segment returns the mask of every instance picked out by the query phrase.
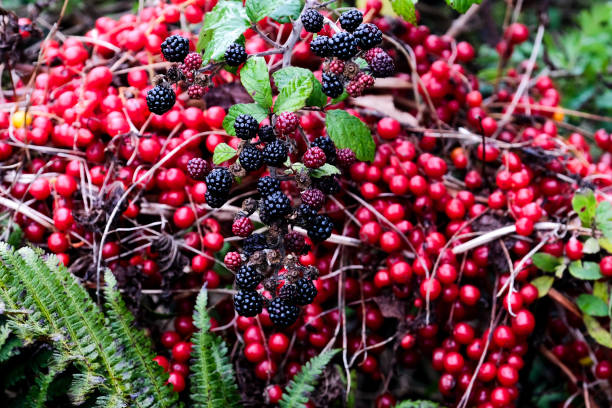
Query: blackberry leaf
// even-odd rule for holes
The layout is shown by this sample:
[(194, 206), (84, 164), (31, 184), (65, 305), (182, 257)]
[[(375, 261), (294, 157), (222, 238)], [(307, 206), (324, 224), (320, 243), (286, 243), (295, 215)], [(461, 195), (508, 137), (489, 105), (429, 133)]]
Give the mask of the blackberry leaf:
[(215, 148), (213, 155), (213, 164), (218, 165), (232, 159), (237, 155), (237, 151), (226, 143), (219, 143)]
[(272, 106), (272, 92), (270, 84), (268, 68), (265, 60), (261, 57), (249, 58), (240, 72), (240, 79), (242, 84), (252, 98), (256, 102), (262, 107), (267, 109)]
[(349, 148), (354, 151), (358, 160), (365, 161), (369, 161), (374, 158), (375, 146), (370, 130), (361, 120), (354, 116), (343, 110), (329, 110), (326, 115), (326, 125), (329, 137), (333, 140), (337, 148)]

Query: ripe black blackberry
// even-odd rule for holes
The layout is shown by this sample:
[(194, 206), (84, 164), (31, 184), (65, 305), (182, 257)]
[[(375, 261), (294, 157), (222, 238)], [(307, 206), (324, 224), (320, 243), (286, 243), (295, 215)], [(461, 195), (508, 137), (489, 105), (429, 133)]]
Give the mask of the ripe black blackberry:
[(244, 140), (249, 140), (255, 137), (257, 133), (258, 129), (258, 124), (257, 120), (248, 114), (241, 114), (236, 117), (234, 124), (234, 128), (236, 136)]
[(310, 42), (310, 48), (313, 53), (317, 56), (323, 58), (331, 56), (331, 49), (330, 47), (331, 43), (331, 39), (327, 36), (322, 35), (317, 37)]
[(260, 141), (268, 143), (274, 141), (276, 137), (273, 126), (268, 125), (267, 125), (260, 127), (257, 133)]
[(333, 224), (329, 216), (325, 215), (317, 215), (307, 229), (308, 235), (313, 242), (323, 242), (331, 236), (333, 228)]
[(170, 86), (162, 85), (158, 85), (153, 88), (147, 92), (146, 100), (149, 111), (155, 114), (161, 115), (169, 111), (173, 106), (175, 104), (176, 98), (175, 92), (173, 90)]
[(362, 24), (355, 30), (353, 34), (357, 42), (357, 45), (363, 50), (368, 50), (374, 48), (382, 42), (382, 32), (376, 25), (369, 23), (365, 23), (367, 24)]
[(352, 32), (363, 22), (363, 13), (356, 9), (352, 9), (345, 12), (340, 16), (339, 20), (341, 27), (347, 31)]
[(286, 195), (279, 191), (278, 191), (264, 197), (262, 201), (262, 208), (268, 217), (270, 217), (273, 219), (281, 219), (285, 216), (291, 212), (291, 201)]
[(206, 177), (211, 171), (211, 166), (208, 161), (207, 161), (202, 158), (193, 158), (188, 161), (187, 166), (187, 171), (190, 177), (195, 180), (200, 181), (204, 181)]
[(347, 60), (355, 56), (358, 51), (357, 46), (357, 42), (354, 36), (347, 32), (338, 32), (331, 37), (330, 44), (330, 49), (332, 54), (338, 58), (343, 60)]
[(295, 281), (295, 286), (297, 289), (296, 303), (303, 306), (307, 305), (313, 302), (317, 294), (317, 290), (311, 279), (305, 277), (301, 277), (296, 283)]
[(286, 284), (280, 289), (278, 297), (284, 301), (286, 303), (292, 305), (296, 304), (296, 302), (298, 295), (297, 290), (298, 290), (296, 286), (292, 284)]
[(325, 194), (321, 190), (314, 188), (302, 191), (301, 196), (302, 202), (310, 206), (316, 210), (320, 210), (325, 202)]
[(280, 181), (270, 176), (264, 176), (258, 180), (257, 185), (257, 190), (262, 196), (266, 196), (270, 195), (275, 192), (280, 191)]
[(335, 144), (332, 139), (326, 136), (321, 136), (316, 138), (312, 143), (312, 145), (320, 148), (324, 151), (328, 162), (330, 163), (334, 163), (336, 156), (336, 148)]
[(235, 281), (237, 286), (242, 290), (254, 290), (257, 286), (263, 279), (263, 277), (257, 270), (254, 266), (248, 265), (242, 265), (238, 270), (235, 277)]
[(294, 253), (298, 255), (305, 254), (309, 249), (306, 243), (304, 235), (296, 231), (291, 231), (284, 235), (284, 244), (286, 251)]
[(208, 190), (205, 194), (205, 198), (206, 202), (210, 207), (214, 208), (218, 208), (222, 207), (225, 202), (227, 201), (228, 197), (228, 195), (219, 195), (212, 193)]
[(282, 300), (281, 298), (277, 297), (271, 301), (267, 309), (268, 309), (269, 316), (272, 321), (274, 325), (280, 328), (289, 326), (296, 322), (299, 315), (299, 309), (296, 305), (291, 305)]
[(241, 164), (242, 168), (248, 172), (252, 172), (257, 170), (261, 168), (263, 164), (263, 158), (260, 150), (252, 145), (246, 145), (243, 149), (239, 156), (240, 166)]
[(393, 75), (395, 68), (393, 60), (386, 52), (379, 52), (373, 57), (369, 63), (370, 68), (374, 77), (385, 77)]
[(224, 58), (227, 64), (231, 66), (238, 66), (245, 62), (246, 62), (248, 56), (245, 49), (243, 45), (237, 43), (233, 43), (225, 50)]
[(305, 30), (312, 33), (318, 33), (323, 28), (324, 20), (323, 15), (316, 10), (309, 7), (302, 15), (301, 20)]
[(259, 233), (254, 233), (249, 236), (243, 240), (243, 244), (242, 248), (245, 255), (250, 256), (256, 252), (268, 248), (268, 246), (266, 238), (263, 234)]
[(326, 176), (315, 179), (314, 186), (324, 192), (325, 194), (334, 195), (340, 192), (341, 187), (336, 177), (332, 176)]
[(295, 209), (296, 219), (296, 224), (308, 228), (314, 221), (317, 215), (317, 211), (313, 208), (307, 204), (301, 204)]
[(270, 166), (277, 167), (281, 167), (287, 158), (288, 152), (288, 148), (286, 144), (281, 141), (277, 139), (269, 143), (264, 147), (263, 152), (263, 158), (265, 163)]
[(233, 182), (233, 177), (231, 173), (225, 168), (215, 168), (206, 176), (206, 180), (207, 191), (217, 196), (226, 196), (228, 195)]
[(344, 89), (342, 81), (340, 76), (334, 74), (328, 73), (322, 73), (322, 90), (324, 94), (332, 98), (337, 98), (342, 94)]
[(257, 315), (262, 312), (263, 306), (263, 301), (261, 295), (257, 292), (253, 290), (242, 290), (237, 292), (234, 296), (234, 306), (237, 313), (241, 316), (249, 317), (253, 317)]
[(161, 50), (164, 57), (167, 61), (174, 62), (182, 62), (189, 53), (189, 40), (185, 38), (178, 35), (173, 35), (166, 38), (161, 45)]

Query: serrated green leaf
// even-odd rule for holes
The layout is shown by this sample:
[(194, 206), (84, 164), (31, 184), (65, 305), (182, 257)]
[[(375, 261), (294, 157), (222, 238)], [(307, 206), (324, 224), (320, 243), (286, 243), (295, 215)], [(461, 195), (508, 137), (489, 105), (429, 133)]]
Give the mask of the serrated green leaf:
[(331, 110), (326, 112), (326, 126), (329, 137), (333, 140), (337, 148), (349, 148), (354, 152), (358, 160), (365, 161), (369, 161), (373, 160), (376, 147), (369, 128), (358, 118), (343, 110)]
[(306, 101), (312, 93), (313, 87), (312, 79), (308, 76), (298, 76), (293, 78), (284, 86), (279, 90), (279, 94), (274, 105), (274, 112), (278, 114), (284, 112), (294, 112), (302, 108), (306, 105)]
[(223, 121), (223, 126), (226, 131), (228, 135), (235, 136), (235, 132), (234, 125), (235, 119), (241, 114), (248, 114), (252, 116), (259, 122), (263, 121), (267, 117), (269, 112), (265, 109), (256, 103), (252, 103), (250, 104), (237, 104), (232, 106), (229, 110)]
[(531, 281), (531, 284), (535, 286), (538, 291), (538, 296), (539, 298), (543, 297), (547, 295), (554, 282), (555, 278), (551, 276), (541, 276)]
[(15, 224), (12, 226), (12, 230), (7, 240), (7, 243), (12, 246), (17, 248), (20, 247), (23, 239), (23, 231), (19, 225)]
[(303, 8), (304, 4), (303, 0), (274, 0), (275, 7), (269, 15), (270, 18), (278, 22), (283, 23), (288, 23), (294, 21), (296, 21), (299, 17)]
[(226, 143), (219, 143), (215, 148), (213, 155), (213, 162), (216, 166), (233, 158), (237, 155), (237, 151)]
[(600, 246), (598, 241), (596, 238), (590, 237), (584, 242), (583, 247), (583, 251), (581, 251), (585, 254), (594, 254), (599, 252), (600, 250)]
[(482, 0), (446, 0), (447, 4), (451, 7), (457, 11), (461, 13), (465, 13), (473, 4), (480, 4)]
[(546, 272), (554, 272), (559, 265), (563, 263), (563, 259), (543, 252), (539, 252), (532, 256), (532, 261), (535, 266), (539, 269)]
[(322, 108), (326, 106), (328, 97), (323, 93), (321, 83), (313, 76), (312, 83), (313, 85), (312, 92), (306, 101), (306, 106), (316, 106)]
[(571, 275), (578, 279), (585, 280), (596, 280), (602, 277), (600, 270), (599, 264), (594, 262), (586, 261), (584, 263), (580, 261), (575, 261), (569, 264), (569, 271)]
[(590, 294), (581, 294), (576, 298), (576, 303), (580, 310), (587, 315), (600, 317), (607, 316), (608, 312), (608, 307), (606, 303), (600, 298)]
[(252, 98), (256, 102), (264, 108), (269, 109), (272, 105), (272, 91), (270, 83), (268, 67), (263, 57), (254, 57), (249, 59), (240, 71), (240, 79), (242, 84)]
[(599, 344), (608, 348), (612, 348), (612, 335), (605, 329), (604, 329), (596, 319), (597, 318), (587, 315), (583, 315), (583, 321), (588, 332), (591, 337)]
[(339, 169), (336, 167), (330, 164), (327, 163), (320, 167), (321, 168), (313, 169), (310, 174), (310, 175), (315, 178), (319, 178), (321, 177), (328, 176), (341, 173)]
[(324, 107), (327, 102), (327, 96), (323, 93), (321, 84), (315, 77), (311, 71), (303, 68), (295, 67), (287, 67), (276, 71), (273, 75), (275, 85), (280, 90), (288, 85), (293, 78), (300, 77), (308, 77), (312, 83), (312, 91), (306, 101), (306, 106), (313, 106)]
[(200, 52), (204, 50), (203, 59), (206, 62), (210, 60), (216, 61), (221, 59), (229, 45), (235, 42), (244, 32), (250, 25), (245, 9), (241, 2), (231, 1), (220, 1), (206, 16), (203, 27), (200, 32), (196, 48)]
[(391, 0), (392, 9), (396, 14), (412, 24), (416, 26), (417, 22), (415, 8), (415, 4), (418, 0)]
[(596, 212), (597, 204), (593, 191), (587, 190), (584, 192), (575, 194), (572, 200), (572, 206), (574, 211), (578, 214), (583, 226), (591, 226), (593, 220)]
[(274, 10), (275, 6), (275, 2), (268, 0), (246, 0), (245, 6), (246, 8), (246, 13), (248, 17), (252, 23), (256, 23), (270, 14)]

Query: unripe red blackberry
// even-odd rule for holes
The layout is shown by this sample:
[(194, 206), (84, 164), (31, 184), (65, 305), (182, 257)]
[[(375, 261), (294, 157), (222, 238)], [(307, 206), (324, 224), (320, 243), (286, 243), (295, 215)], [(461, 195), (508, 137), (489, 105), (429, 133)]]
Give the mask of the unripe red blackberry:
[(355, 153), (349, 148), (342, 149), (337, 149), (337, 164), (341, 167), (348, 168), (357, 161)]
[(325, 152), (320, 148), (315, 146), (308, 149), (304, 154), (302, 159), (305, 166), (309, 168), (315, 169), (320, 167), (324, 165), (326, 161), (326, 157)]
[(286, 251), (295, 253), (299, 255), (304, 253), (308, 251), (304, 235), (303, 235), (296, 231), (290, 231), (289, 233), (285, 234), (284, 239), (284, 244)]
[(231, 270), (236, 270), (242, 263), (242, 257), (240, 253), (238, 252), (229, 252), (225, 255), (224, 259), (224, 263), (227, 268)]
[(357, 97), (361, 95), (363, 91), (363, 86), (357, 81), (359, 80), (354, 79), (347, 84), (345, 88), (349, 96), (353, 97)]
[(195, 85), (195, 84), (188, 87), (188, 96), (192, 99), (200, 99), (204, 96), (206, 92), (206, 88), (200, 85)]
[(232, 225), (232, 230), (233, 234), (243, 238), (248, 236), (254, 231), (254, 226), (251, 220), (247, 217), (241, 217), (235, 219)]
[(282, 135), (288, 135), (294, 133), (298, 126), (299, 122), (298, 118), (296, 114), (292, 112), (282, 112), (278, 117), (275, 125), (278, 132)]
[(185, 58), (183, 62), (183, 65), (184, 69), (189, 70), (196, 70), (200, 68), (203, 62), (202, 57), (200, 53), (194, 52), (193, 53), (189, 53)]
[(345, 67), (345, 61), (337, 59), (335, 59), (329, 63), (328, 67), (328, 71), (334, 74), (338, 75), (342, 75), (344, 71)]
[(312, 189), (304, 190), (301, 194), (301, 198), (303, 202), (316, 210), (320, 210), (325, 202), (325, 194), (321, 190), (314, 188), (310, 188)]
[(201, 158), (193, 158), (188, 161), (187, 166), (187, 170), (190, 177), (195, 180), (200, 181), (204, 181), (206, 177), (212, 169), (211, 165), (205, 160)]

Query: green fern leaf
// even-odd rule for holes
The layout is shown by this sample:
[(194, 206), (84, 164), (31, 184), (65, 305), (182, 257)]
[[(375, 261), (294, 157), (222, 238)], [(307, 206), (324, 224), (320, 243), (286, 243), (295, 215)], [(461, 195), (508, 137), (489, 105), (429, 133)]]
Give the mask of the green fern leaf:
[(107, 302), (107, 310), (108, 320), (112, 330), (112, 336), (124, 349), (127, 357), (133, 366), (133, 371), (139, 374), (135, 380), (136, 388), (140, 391), (137, 397), (142, 406), (147, 406), (164, 408), (175, 406), (179, 395), (173, 391), (170, 386), (165, 384), (167, 376), (161, 366), (154, 362), (153, 346), (149, 338), (141, 331), (134, 328), (134, 320), (133, 316), (126, 306), (117, 288), (117, 283), (113, 274), (108, 269), (105, 273), (105, 298)]
[(281, 408), (290, 408), (305, 407), (308, 401), (308, 396), (313, 390), (318, 377), (323, 371), (325, 367), (339, 350), (329, 350), (314, 357), (305, 364), (300, 371), (288, 385), (280, 403)]
[(191, 398), (194, 408), (234, 407), (239, 406), (240, 399), (235, 381), (232, 367), (227, 356), (227, 348), (224, 341), (210, 332), (210, 318), (206, 310), (207, 300), (206, 288), (202, 288), (195, 304), (194, 325), (200, 330), (194, 334), (192, 339), (193, 347), (192, 353), (193, 357), (191, 384)]
[(44, 408), (46, 404), (49, 387), (57, 375), (65, 370), (67, 362), (61, 355), (57, 355), (52, 357), (46, 373), (42, 373), (41, 371), (35, 371), (35, 376), (34, 385), (31, 386), (25, 399), (28, 407), (33, 408)]

